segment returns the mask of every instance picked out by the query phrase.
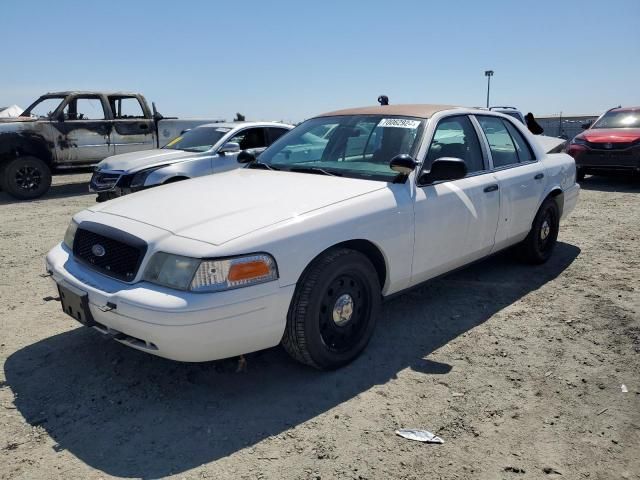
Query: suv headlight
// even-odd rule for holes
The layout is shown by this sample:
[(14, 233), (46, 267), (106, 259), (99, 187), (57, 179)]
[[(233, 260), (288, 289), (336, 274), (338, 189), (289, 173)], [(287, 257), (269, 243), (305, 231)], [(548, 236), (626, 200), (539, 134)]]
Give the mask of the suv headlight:
[(71, 250), (73, 250), (73, 244), (76, 232), (78, 227), (78, 223), (77, 223), (72, 219), (68, 226), (64, 236), (63, 242), (65, 246), (66, 246)]
[(195, 292), (217, 292), (250, 286), (278, 279), (276, 261), (266, 252), (221, 259), (197, 259), (160, 252), (154, 254), (145, 270), (144, 280), (161, 285), (182, 290), (189, 290)]

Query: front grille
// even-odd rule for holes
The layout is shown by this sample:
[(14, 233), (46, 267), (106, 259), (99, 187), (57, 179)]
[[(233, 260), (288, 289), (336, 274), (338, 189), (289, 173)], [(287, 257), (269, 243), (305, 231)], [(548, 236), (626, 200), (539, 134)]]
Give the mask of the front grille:
[(146, 251), (146, 243), (140, 239), (129, 234), (106, 226), (89, 222), (82, 222), (78, 228), (74, 239), (73, 248), (74, 257), (94, 269), (106, 275), (129, 282), (135, 278)]
[(118, 173), (104, 173), (97, 171), (93, 173), (90, 183), (91, 190), (98, 191), (103, 191), (113, 189), (122, 175)]
[(610, 151), (615, 150), (620, 150), (629, 148), (633, 146), (635, 142), (587, 142), (587, 145), (593, 149)]

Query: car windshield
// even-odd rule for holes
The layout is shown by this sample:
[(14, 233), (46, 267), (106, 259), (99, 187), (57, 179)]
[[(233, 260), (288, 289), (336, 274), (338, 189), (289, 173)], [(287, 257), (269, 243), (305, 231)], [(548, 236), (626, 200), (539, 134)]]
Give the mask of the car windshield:
[(387, 181), (391, 181), (399, 175), (389, 167), (390, 160), (397, 155), (404, 154), (415, 155), (424, 126), (425, 120), (408, 117), (372, 115), (320, 117), (308, 120), (277, 141), (260, 155), (259, 162), (273, 169), (332, 175)]
[(185, 132), (168, 143), (163, 148), (168, 149), (181, 150), (193, 152), (204, 152), (209, 150), (225, 135), (232, 129), (224, 127), (199, 127)]
[(23, 112), (21, 116), (31, 117), (38, 118), (50, 118), (51, 116), (65, 98), (63, 95), (59, 97), (52, 97), (40, 98), (30, 106)]
[(600, 118), (593, 126), (594, 129), (601, 128), (640, 128), (640, 111), (613, 111), (607, 113)]

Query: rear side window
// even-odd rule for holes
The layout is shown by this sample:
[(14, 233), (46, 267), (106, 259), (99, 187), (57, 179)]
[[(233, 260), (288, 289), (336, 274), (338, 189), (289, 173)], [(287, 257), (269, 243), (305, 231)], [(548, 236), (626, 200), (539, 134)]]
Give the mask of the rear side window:
[(510, 134), (502, 120), (496, 117), (478, 116), (477, 118), (488, 141), (492, 156), (494, 169), (519, 163), (519, 159), (516, 147)]
[(288, 132), (288, 129), (273, 127), (275, 128), (268, 128), (269, 145)]
[(521, 162), (535, 161), (535, 157), (530, 146), (526, 140), (523, 136), (511, 123), (507, 121), (503, 121), (514, 142), (519, 159), (520, 163)]
[(63, 111), (65, 120), (73, 121), (78, 120), (86, 121), (89, 120), (105, 120), (105, 115), (102, 103), (99, 97), (76, 97), (70, 101)]
[(431, 164), (438, 158), (447, 157), (459, 158), (465, 161), (468, 173), (472, 173), (484, 170), (484, 164), (483, 157), (476, 131), (467, 116), (456, 116), (443, 119), (438, 124), (434, 133), (433, 139), (428, 151), (424, 167), (426, 169), (431, 168)]

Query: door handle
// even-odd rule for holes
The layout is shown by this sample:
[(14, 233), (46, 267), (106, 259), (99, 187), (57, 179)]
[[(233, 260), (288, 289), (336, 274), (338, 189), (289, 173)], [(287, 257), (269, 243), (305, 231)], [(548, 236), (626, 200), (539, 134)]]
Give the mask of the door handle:
[(497, 184), (493, 184), (484, 188), (484, 192), (488, 193), (491, 192), (496, 191), (500, 188), (499, 187)]
[(543, 178), (544, 177), (544, 173), (539, 173), (534, 176), (534, 179), (538, 180)]

